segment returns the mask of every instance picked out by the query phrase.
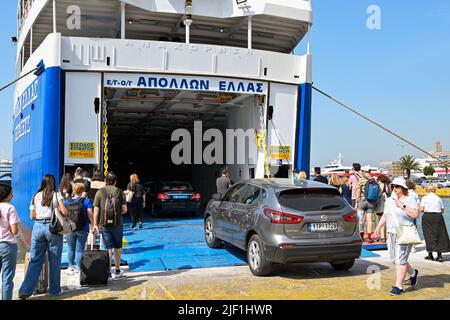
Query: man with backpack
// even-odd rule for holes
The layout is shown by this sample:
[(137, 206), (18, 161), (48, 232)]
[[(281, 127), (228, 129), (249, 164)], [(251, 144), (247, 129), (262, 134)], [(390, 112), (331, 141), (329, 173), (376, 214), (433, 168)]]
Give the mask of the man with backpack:
[(94, 225), (93, 232), (98, 233), (101, 231), (104, 243), (109, 252), (109, 257), (110, 265), (111, 267), (112, 255), (112, 251), (114, 248), (115, 268), (114, 278), (122, 278), (123, 272), (120, 268), (122, 246), (123, 230), (123, 222), (122, 215), (127, 212), (127, 206), (122, 190), (116, 187), (117, 177), (112, 171), (105, 177), (106, 186), (98, 191), (94, 200)]
[(381, 194), (381, 190), (379, 185), (377, 181), (372, 176), (370, 170), (368, 170), (363, 172), (363, 177), (358, 181), (356, 199), (356, 207), (362, 211), (362, 225), (364, 228), (364, 221), (366, 222), (367, 230), (363, 235), (364, 240), (369, 242), (373, 242), (372, 237), (373, 220), (376, 209), (377, 202)]
[(93, 225), (93, 208), (89, 198), (83, 198), (82, 195), (84, 192), (84, 185), (81, 183), (77, 183), (73, 185), (74, 197), (65, 200), (65, 204), (69, 212), (69, 217), (76, 225), (76, 229), (67, 235), (68, 253), (69, 266), (67, 270), (67, 276), (75, 275), (80, 273), (82, 256), (89, 233), (89, 224)]

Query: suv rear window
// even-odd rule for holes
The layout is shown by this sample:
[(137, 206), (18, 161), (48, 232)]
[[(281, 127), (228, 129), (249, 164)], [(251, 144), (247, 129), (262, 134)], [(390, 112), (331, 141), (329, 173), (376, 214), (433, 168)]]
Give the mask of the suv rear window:
[(283, 191), (278, 194), (278, 200), (280, 204), (285, 207), (297, 210), (304, 211), (336, 210), (340, 210), (346, 207), (347, 203), (341, 196), (338, 190), (332, 189), (325, 189), (315, 188), (313, 189), (292, 189)]
[(162, 191), (191, 191), (193, 190), (192, 186), (188, 183), (179, 182), (175, 182), (173, 183), (163, 183), (161, 187)]

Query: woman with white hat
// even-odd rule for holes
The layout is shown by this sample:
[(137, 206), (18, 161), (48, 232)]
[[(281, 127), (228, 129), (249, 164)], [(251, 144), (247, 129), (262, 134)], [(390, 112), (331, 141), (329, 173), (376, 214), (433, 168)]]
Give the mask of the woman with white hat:
[(410, 276), (408, 281), (411, 286), (415, 287), (417, 284), (418, 274), (418, 270), (414, 268), (407, 262), (412, 248), (412, 244), (406, 245), (402, 245), (398, 244), (397, 227), (409, 226), (413, 226), (414, 219), (419, 218), (419, 206), (413, 197), (408, 196), (408, 188), (405, 179), (401, 178), (395, 178), (391, 184), (392, 190), (392, 196), (386, 200), (384, 214), (375, 230), (375, 236), (379, 236), (381, 228), (385, 225), (387, 226), (388, 249), (389, 249), (391, 260), (396, 266), (396, 283), (390, 292), (391, 295), (399, 295), (403, 293), (403, 284), (408, 273)]
[(426, 249), (428, 252), (428, 256), (424, 259), (434, 261), (433, 252), (437, 252), (437, 256), (436, 261), (443, 262), (442, 253), (450, 251), (450, 242), (443, 215), (444, 211), (444, 206), (440, 197), (435, 194), (437, 187), (434, 185), (428, 185), (427, 190), (428, 194), (422, 198), (420, 206), (420, 211), (424, 213), (422, 220), (422, 228), (426, 244)]

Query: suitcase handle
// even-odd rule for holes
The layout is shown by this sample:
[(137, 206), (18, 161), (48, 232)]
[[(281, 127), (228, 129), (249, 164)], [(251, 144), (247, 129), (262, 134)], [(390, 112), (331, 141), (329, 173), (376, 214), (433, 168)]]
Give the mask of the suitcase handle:
[[(100, 246), (103, 239), (101, 232), (97, 234), (95, 233), (89, 233), (88, 237), (92, 237), (91, 240), (90, 251), (94, 251), (94, 244), (96, 241), (96, 236), (98, 235), (100, 238)], [(86, 249), (88, 246), (88, 244), (86, 244)]]

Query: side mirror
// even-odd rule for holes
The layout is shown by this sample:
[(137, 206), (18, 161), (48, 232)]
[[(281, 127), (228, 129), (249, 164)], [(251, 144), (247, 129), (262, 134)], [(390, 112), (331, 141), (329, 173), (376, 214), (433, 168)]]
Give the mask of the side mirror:
[(222, 195), (219, 193), (214, 193), (216, 194), (212, 194), (212, 199), (216, 201), (221, 201), (222, 199)]

